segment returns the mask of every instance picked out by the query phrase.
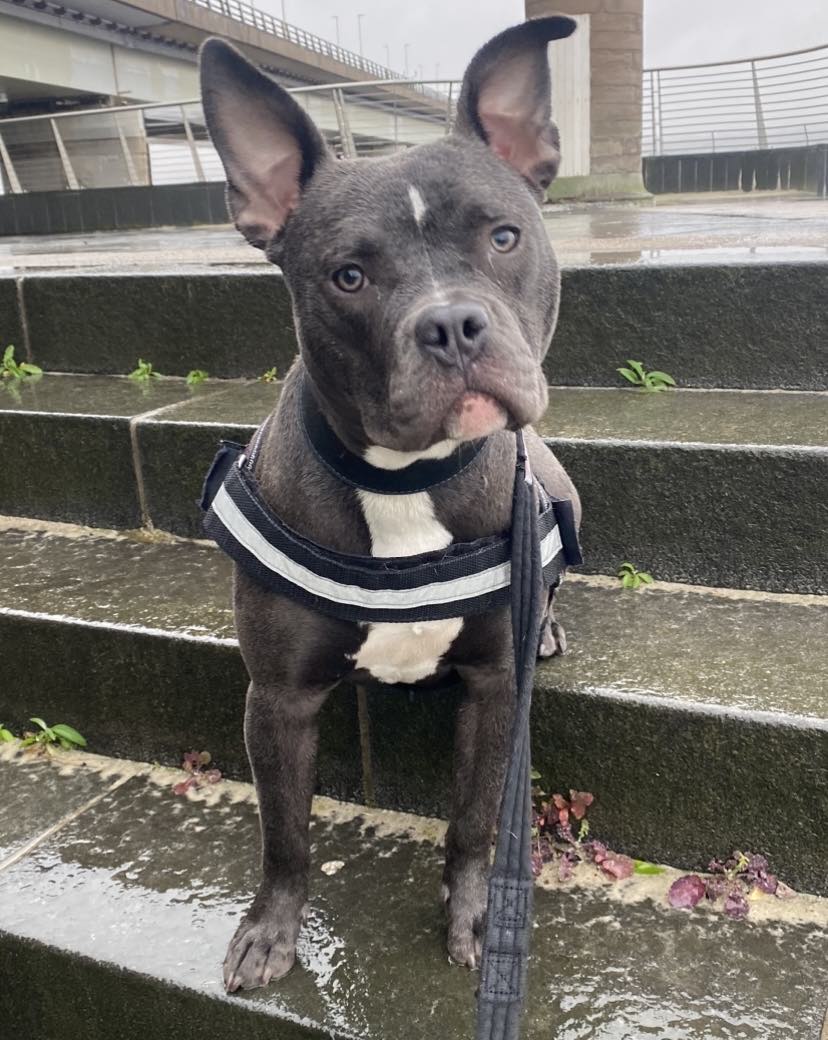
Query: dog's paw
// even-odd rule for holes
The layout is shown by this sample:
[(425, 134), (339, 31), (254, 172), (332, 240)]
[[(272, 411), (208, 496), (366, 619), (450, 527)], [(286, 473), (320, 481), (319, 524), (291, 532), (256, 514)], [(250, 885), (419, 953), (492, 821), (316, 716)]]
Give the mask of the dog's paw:
[(567, 641), (565, 632), (562, 626), (548, 615), (541, 629), (538, 651), (538, 657), (543, 658), (564, 655), (567, 649)]
[(481, 962), (487, 903), (487, 884), (485, 874), (476, 870), (444, 884), (442, 889), (448, 922), (447, 946), (450, 959), (455, 963), (473, 969), (478, 968)]
[(228, 993), (261, 987), (288, 974), (294, 965), (296, 957), (296, 943), (304, 913), (293, 915), (283, 911), (260, 912), (255, 918), (251, 915), (242, 921), (229, 945), (223, 967), (224, 985)]

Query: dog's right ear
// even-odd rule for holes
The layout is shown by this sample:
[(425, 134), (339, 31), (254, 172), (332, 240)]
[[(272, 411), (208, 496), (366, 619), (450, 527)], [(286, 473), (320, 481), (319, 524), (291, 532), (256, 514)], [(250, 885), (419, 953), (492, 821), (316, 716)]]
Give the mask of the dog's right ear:
[(465, 74), (458, 103), (456, 127), (457, 134), (482, 139), (495, 154), (521, 174), (538, 193), (546, 188), (556, 175), (560, 160), (560, 144), (558, 130), (551, 117), (551, 86), (547, 50), (549, 42), (569, 37), (578, 25), (573, 19), (563, 16), (551, 16), (528, 21), (503, 31), (483, 46), (473, 58)]
[(276, 82), (260, 71), (231, 45), (217, 38), (210, 38), (201, 46), (200, 69), (202, 103), (210, 136), (223, 164), (226, 175), (228, 205), (236, 226), (253, 245), (263, 249), (282, 230), (291, 212), (298, 206), (301, 193), (317, 165), (329, 155), (324, 139), (300, 105)]

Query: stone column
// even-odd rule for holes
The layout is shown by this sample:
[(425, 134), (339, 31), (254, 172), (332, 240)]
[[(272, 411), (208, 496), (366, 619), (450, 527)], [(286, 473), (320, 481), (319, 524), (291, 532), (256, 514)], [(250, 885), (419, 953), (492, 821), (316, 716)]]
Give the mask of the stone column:
[(584, 176), (558, 178), (550, 188), (550, 197), (583, 198), (625, 198), (645, 196), (641, 166), (641, 126), (643, 43), (643, 0), (524, 0), (527, 19), (551, 14), (588, 15), (590, 42), (590, 173)]

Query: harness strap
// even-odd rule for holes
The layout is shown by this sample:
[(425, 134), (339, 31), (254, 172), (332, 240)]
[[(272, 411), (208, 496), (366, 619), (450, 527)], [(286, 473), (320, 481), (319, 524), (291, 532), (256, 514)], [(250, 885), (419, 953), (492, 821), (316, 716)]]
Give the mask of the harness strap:
[[(205, 483), (202, 505), (206, 510), (204, 531), (256, 581), (268, 590), (291, 597), (309, 608), (342, 620), (361, 622), (416, 622), (474, 615), (510, 605), (512, 539), (508, 533), (465, 543), (453, 543), (444, 549), (412, 556), (390, 558), (344, 554), (318, 545), (289, 528), (263, 501), (249, 461), (257, 443), (255, 439), (248, 453), (238, 444), (223, 443)], [(571, 550), (578, 545), (569, 503), (547, 501), (537, 518), (544, 579), (549, 587), (557, 583), (567, 563), (576, 562)]]

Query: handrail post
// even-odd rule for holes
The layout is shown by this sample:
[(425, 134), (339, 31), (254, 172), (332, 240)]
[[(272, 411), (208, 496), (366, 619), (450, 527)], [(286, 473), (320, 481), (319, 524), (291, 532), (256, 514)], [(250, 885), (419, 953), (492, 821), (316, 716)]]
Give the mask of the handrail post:
[(755, 60), (750, 60), (753, 89), (756, 127), (758, 146), (761, 149), (766, 149), (768, 145), (767, 133), (763, 113), (760, 90)]
[(356, 149), (345, 109), (345, 104), (342, 90), (337, 88), (331, 91), (336, 116), (340, 134), (340, 141), (342, 149), (343, 157), (350, 159), (356, 158)]
[(649, 75), (650, 76), (651, 126), (651, 139), (652, 155), (658, 155), (656, 143), (656, 114), (655, 83), (655, 77), (654, 73), (651, 69)]
[(74, 171), (67, 151), (56, 123), (55, 119), (51, 118), (49, 121), (58, 150), (67, 184), (70, 190), (79, 190), (80, 186)]
[(206, 180), (201, 160), (193, 133), (183, 105), (179, 106), (181, 113), (184, 127), (192, 158), (197, 180), (203, 182)]
[(138, 181), (136, 169), (132, 157), (124, 131), (116, 115), (116, 123), (122, 151), (127, 171), (128, 178), (130, 185), (137, 185)]
[(23, 190), (12, 161), (3, 139), (2, 134), (0, 134), (0, 156), (7, 175), (12, 194), (22, 194)]

